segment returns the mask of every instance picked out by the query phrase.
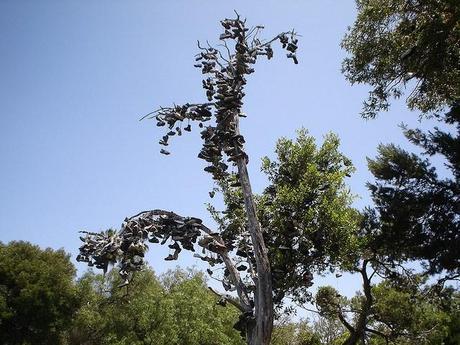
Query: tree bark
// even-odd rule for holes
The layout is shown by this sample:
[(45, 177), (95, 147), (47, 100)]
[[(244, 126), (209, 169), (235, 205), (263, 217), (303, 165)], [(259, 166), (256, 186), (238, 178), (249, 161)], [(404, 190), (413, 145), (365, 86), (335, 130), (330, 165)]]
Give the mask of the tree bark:
[(368, 277), (367, 270), (368, 261), (364, 260), (361, 268), (359, 271), (362, 277), (363, 281), (363, 288), (365, 300), (364, 301), (360, 312), (357, 321), (353, 327), (347, 327), (345, 319), (345, 323), (341, 318), (342, 323), (346, 326), (350, 333), (349, 337), (344, 341), (343, 345), (356, 345), (359, 341), (364, 339), (366, 333), (367, 325), (367, 319), (370, 313), (372, 306), (373, 302), (373, 298), (371, 289), (370, 278)]
[[(246, 341), (248, 345), (257, 345), (261, 344), (257, 336), (257, 330), (256, 323), (250, 323), (249, 325), (248, 323), (246, 334)], [(268, 345), (270, 341), (269, 339), (267, 344)]]
[[(245, 157), (238, 157), (237, 162), (239, 177), (242, 188), (249, 230), (254, 251), (256, 263), (256, 289), (254, 294), (255, 310), (255, 326), (248, 325), (247, 336), (247, 341), (249, 345), (269, 345), (273, 328), (273, 304), (272, 289), (271, 272), (267, 249), (264, 242), (262, 230), (256, 214), (256, 208), (253, 196)], [(235, 120), (237, 132), (239, 133), (237, 115)]]

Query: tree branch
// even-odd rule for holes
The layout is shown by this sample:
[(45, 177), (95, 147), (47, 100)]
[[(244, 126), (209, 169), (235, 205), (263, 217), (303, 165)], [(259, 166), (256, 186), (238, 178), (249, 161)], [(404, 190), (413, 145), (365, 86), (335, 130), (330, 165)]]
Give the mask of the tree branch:
[(209, 287), (207, 288), (221, 299), (228, 302), (233, 305), (237, 308), (243, 313), (248, 311), (246, 307), (240, 303), (237, 299), (228, 294), (222, 294), (216, 291), (211, 287)]
[(366, 327), (365, 330), (366, 331), (377, 335), (385, 339), (387, 345), (389, 344), (389, 336), (385, 334), (384, 333), (377, 330)]

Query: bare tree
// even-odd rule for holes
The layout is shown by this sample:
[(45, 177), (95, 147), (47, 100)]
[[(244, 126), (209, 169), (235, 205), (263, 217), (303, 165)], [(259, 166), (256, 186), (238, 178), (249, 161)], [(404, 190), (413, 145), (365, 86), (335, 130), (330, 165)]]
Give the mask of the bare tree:
[[(192, 130), (192, 123), (197, 123), (201, 131), (203, 146), (198, 156), (209, 164), (204, 170), (212, 175), (225, 199), (239, 193), (244, 201), (245, 223), (241, 228), (219, 226), (219, 231), (209, 228), (198, 218), (181, 216), (173, 212), (158, 209), (142, 212), (125, 220), (119, 232), (110, 231), (99, 233), (86, 232), (77, 260), (106, 270), (109, 264), (119, 263), (120, 273), (128, 285), (133, 272), (142, 269), (144, 253), (147, 249), (146, 241), (153, 243), (168, 244), (173, 252), (164, 260), (175, 260), (183, 249), (194, 251), (198, 245), (203, 252), (194, 256), (208, 262), (211, 267), (222, 267), (223, 271), (219, 278), (225, 290), (236, 291), (236, 294), (214, 292), (219, 295), (221, 304), (231, 303), (241, 311), (240, 319), (235, 326), (246, 338), (248, 345), (268, 345), (272, 334), (274, 313), (272, 278), (268, 254), (257, 212), (247, 168), (248, 156), (244, 150), (245, 140), (239, 129), (239, 119), (245, 116), (242, 112), (246, 76), (254, 72), (253, 66), (261, 55), (271, 59), (273, 55), (272, 43), (279, 41), (287, 53), (287, 57), (298, 63), (296, 56), (297, 38), (295, 31), (282, 33), (269, 40), (262, 40), (259, 35), (263, 26), (248, 27), (238, 14), (236, 18), (221, 21), (223, 32), (220, 36), (220, 44), (214, 48), (209, 43), (203, 46), (198, 43), (200, 51), (197, 55), (195, 67), (199, 68), (205, 76), (203, 83), (207, 99), (206, 103), (189, 103), (160, 108), (144, 117), (157, 120), (157, 126), (168, 128), (159, 143), (167, 148), (171, 138)], [(164, 148), (159, 151), (167, 156), (171, 153)], [(217, 269), (208, 269), (208, 273), (216, 275)]]

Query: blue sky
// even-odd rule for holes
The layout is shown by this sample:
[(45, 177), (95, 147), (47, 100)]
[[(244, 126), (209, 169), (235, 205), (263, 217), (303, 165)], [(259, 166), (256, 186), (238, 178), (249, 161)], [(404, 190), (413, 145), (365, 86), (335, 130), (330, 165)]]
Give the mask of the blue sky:
[[(298, 47), (299, 66), (291, 63), (281, 50), (275, 50), (275, 57), (270, 63), (260, 60), (248, 83), (244, 110), (248, 115), (241, 125), (250, 158), (250, 170), (254, 191), (261, 191), (266, 181), (260, 170), (260, 157), (272, 154), (276, 139), (282, 136), (293, 137), (297, 128), (306, 127), (321, 143), (323, 135), (330, 131), (337, 133), (342, 141), (342, 151), (352, 159), (358, 171), (349, 180), (351, 191), (360, 196), (355, 205), (360, 208), (370, 203), (365, 182), (371, 179), (366, 166), (366, 158), (375, 156), (377, 145), (382, 142), (394, 142), (408, 148), (397, 125), (402, 122), (416, 124), (417, 116), (409, 113), (397, 101), (389, 112), (372, 121), (366, 121), (359, 117), (362, 102), (368, 91), (367, 87), (349, 85), (340, 72), (340, 65), (345, 54), (339, 47), (340, 41), (355, 17), (355, 5), (353, 0), (288, 1), (23, 1), (0, 1), (0, 160), (0, 241), (27, 240), (44, 247), (63, 248), (75, 257), (79, 246), (78, 231), (84, 229), (96, 231), (119, 226), (124, 218), (142, 210), (161, 208), (209, 220), (204, 204), (210, 201), (208, 191), (213, 187), (210, 177), (202, 171), (205, 163), (196, 158), (201, 144), (197, 130), (173, 142), (170, 156), (160, 156), (157, 141), (163, 134), (152, 121), (138, 121), (141, 116), (161, 105), (204, 100), (200, 72), (193, 67), (197, 40), (215, 42), (220, 32), (219, 20), (233, 15), (234, 8), (253, 25), (265, 24), (265, 38), (295, 28), (302, 36)], [(148, 261), (158, 273), (177, 265), (160, 259), (168, 254), (165, 248), (151, 247)], [(189, 255), (177, 262), (184, 266), (196, 263)]]

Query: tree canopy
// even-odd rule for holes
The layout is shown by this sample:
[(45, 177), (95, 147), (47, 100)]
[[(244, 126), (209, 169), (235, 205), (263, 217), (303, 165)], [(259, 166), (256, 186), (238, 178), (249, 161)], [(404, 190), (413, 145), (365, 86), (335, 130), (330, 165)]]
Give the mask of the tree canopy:
[(341, 337), (340, 344), (357, 344), (363, 339), (370, 344), (441, 344), (451, 337), (449, 324), (457, 322), (456, 317), (458, 313), (458, 296), (450, 289), (445, 291), (443, 295), (435, 298), (426, 296), (431, 289), (407, 287), (389, 280), (385, 280), (371, 287), (372, 301), (363, 330), (364, 335), (356, 338), (352, 335), (359, 330), (364, 305), (368, 302), (368, 297), (359, 292), (350, 299), (340, 295), (338, 291), (332, 287), (326, 286), (319, 288), (315, 298), (321, 317), (331, 320), (340, 320), (346, 330)]
[[(380, 111), (388, 109), (392, 98), (399, 98), (409, 89), (406, 100), (409, 109), (420, 111), (421, 117), (434, 115), (440, 126), (427, 131), (402, 126), (406, 138), (417, 147), (419, 153), (413, 153), (393, 144), (379, 145), (377, 158), (368, 159), (368, 166), (375, 179), (368, 186), (374, 204), (363, 212), (359, 258), (364, 262), (368, 261), (372, 267), (371, 275), (362, 269), (363, 294), (359, 301), (355, 322), (361, 318), (368, 329), (379, 318), (384, 325), (372, 329), (383, 344), (390, 340), (396, 343), (440, 343), (447, 322), (438, 312), (434, 313), (432, 308), (442, 308), (430, 304), (426, 298), (435, 298), (450, 293), (446, 282), (460, 279), (459, 251), (460, 243), (459, 215), (460, 211), (459, 169), (460, 135), (460, 59), (460, 5), (459, 1), (403, 0), (387, 1), (357, 0), (358, 18), (341, 44), (350, 55), (343, 61), (343, 71), (347, 79), (353, 83), (362, 83), (372, 86), (369, 98), (365, 103), (362, 115), (368, 118), (375, 117)], [(428, 318), (440, 318), (433, 334), (428, 334), (420, 328), (422, 324), (430, 330)], [(409, 287), (435, 293), (429, 297), (425, 291), (425, 299), (403, 290)], [(421, 264), (419, 276), (403, 265), (409, 262)], [(384, 284), (372, 285), (370, 280), (375, 273), (385, 280)], [(431, 275), (434, 285), (421, 287)], [(354, 322), (347, 327), (351, 333), (359, 323)], [(454, 316), (449, 323), (459, 325)], [(449, 315), (451, 311), (440, 310), (444, 315)], [(366, 317), (363, 306), (368, 306)], [(455, 325), (449, 329), (455, 334)], [(398, 335), (389, 336), (394, 330)], [(416, 339), (417, 334), (426, 337)]]
[(428, 156), (438, 155), (444, 159), (447, 174), (431, 164), (429, 159), (406, 151), (394, 145), (380, 145), (378, 157), (369, 160), (369, 168), (377, 181), (368, 184), (380, 219), (375, 243), (385, 244), (387, 252), (402, 259), (411, 259), (425, 260), (428, 264), (428, 272), (439, 273), (444, 270), (458, 274), (460, 267), (460, 254), (458, 250), (460, 246), (460, 159), (460, 107), (457, 103), (445, 116), (445, 123), (455, 126), (456, 133), (436, 128), (428, 133), (417, 130), (405, 129), (405, 135), (409, 140), (423, 150), (424, 154)]
[(70, 260), (69, 255), (62, 250), (42, 249), (35, 245), (25, 242), (12, 242), (6, 244), (0, 243), (0, 343), (5, 344), (61, 344), (61, 335), (68, 327), (79, 305), (74, 280), (76, 271)]
[(150, 268), (137, 272), (130, 285), (120, 288), (121, 278), (115, 269), (104, 277), (89, 270), (77, 283), (82, 305), (78, 312), (68, 337), (69, 343), (77, 345), (130, 344), (139, 345), (156, 344), (212, 345), (238, 345), (244, 344), (238, 332), (231, 327), (238, 318), (238, 311), (234, 308), (222, 308), (217, 303), (219, 298), (206, 287), (203, 275), (197, 271), (177, 269), (166, 273), (158, 278)]
[(342, 47), (350, 54), (343, 62), (343, 73), (351, 83), (367, 84), (372, 87), (368, 99), (364, 102), (363, 117), (375, 117), (379, 111), (388, 109), (391, 98), (398, 98), (406, 94), (406, 102), (410, 109), (419, 110), (424, 114), (439, 112), (460, 98), (460, 3), (456, 0), (356, 0), (358, 16), (342, 42)]
[(313, 274), (324, 272), (332, 267), (346, 264), (351, 253), (355, 251), (359, 217), (358, 212), (351, 207), (354, 197), (344, 182), (354, 170), (352, 163), (339, 149), (340, 142), (337, 136), (333, 134), (326, 135), (322, 144), (317, 146), (315, 139), (304, 130), (300, 130), (296, 140), (280, 139), (276, 146), (276, 159), (264, 158), (262, 169), (268, 176), (269, 183), (261, 196), (258, 205), (262, 227), (266, 230), (266, 238), (272, 265), (275, 294), (279, 299), (289, 294), (299, 300), (305, 300), (309, 295), (307, 288), (312, 284)]
[[(434, 113), (441, 126), (427, 132), (421, 130), (403, 127), (404, 134), (409, 141), (417, 146), (421, 154), (411, 153), (393, 144), (380, 145), (377, 158), (368, 160), (369, 169), (376, 179), (368, 184), (375, 210), (367, 213), (368, 219), (373, 219), (368, 230), (376, 236), (370, 245), (374, 249), (379, 246), (389, 255), (402, 261), (423, 260), (427, 263), (427, 272), (432, 274), (443, 271), (458, 272), (460, 262), (457, 249), (460, 245), (459, 205), (460, 150), (460, 5), (458, 1), (422, 0), (418, 1), (404, 0), (385, 1), (375, 0), (358, 1), (357, 3), (358, 13), (357, 20), (344, 39), (342, 45), (350, 54), (343, 62), (343, 71), (348, 80), (370, 85), (373, 89), (363, 111), (365, 117), (375, 117), (380, 110), (386, 110), (392, 96), (399, 97), (406, 87), (412, 90), (406, 101), (409, 107), (426, 115)], [(445, 168), (433, 163), (432, 156), (440, 157)]]

